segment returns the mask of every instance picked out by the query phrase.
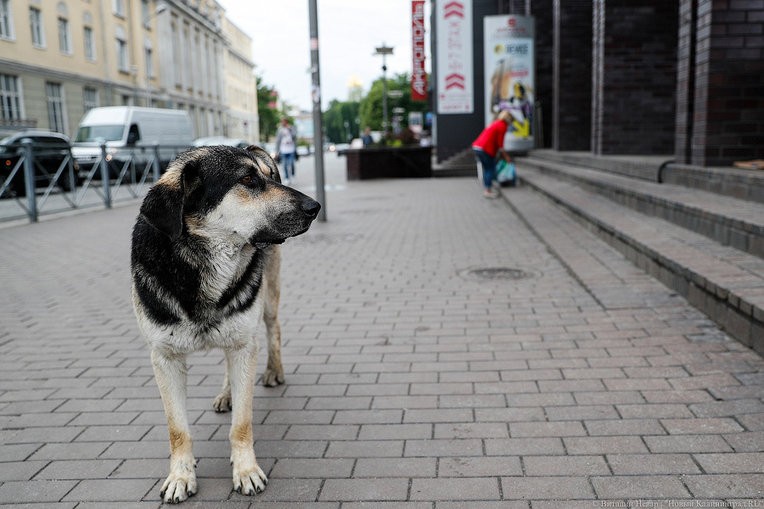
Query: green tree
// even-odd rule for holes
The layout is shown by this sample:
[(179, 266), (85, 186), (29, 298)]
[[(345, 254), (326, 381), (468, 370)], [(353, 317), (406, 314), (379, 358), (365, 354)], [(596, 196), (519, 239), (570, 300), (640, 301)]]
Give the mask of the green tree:
[(361, 128), (369, 127), (373, 130), (378, 131), (382, 131), (383, 113), (383, 105), (382, 101), (383, 91), (383, 83), (381, 79), (374, 81), (367, 95), (361, 100), (360, 105), (359, 113)]
[[(426, 111), (428, 106), (427, 102), (411, 101), (410, 78), (409, 73), (401, 73), (387, 79), (388, 101), (388, 122), (392, 125), (393, 108), (401, 108), (405, 111), (401, 119), (401, 127), (406, 127), (408, 123), (408, 113), (414, 111)], [(361, 128), (368, 126), (373, 130), (382, 130), (383, 116), (383, 80), (380, 78), (374, 81), (368, 94), (362, 100), (360, 106), (360, 114)]]
[(256, 76), (259, 124), (260, 134), (262, 141), (266, 141), (275, 135), (281, 117), (281, 113), (278, 109), (278, 93), (274, 87), (264, 84), (261, 76)]
[(360, 103), (353, 101), (339, 101), (335, 99), (330, 102), (329, 107), (323, 114), (324, 128), (327, 139), (334, 143), (344, 143), (360, 136), (358, 121)]

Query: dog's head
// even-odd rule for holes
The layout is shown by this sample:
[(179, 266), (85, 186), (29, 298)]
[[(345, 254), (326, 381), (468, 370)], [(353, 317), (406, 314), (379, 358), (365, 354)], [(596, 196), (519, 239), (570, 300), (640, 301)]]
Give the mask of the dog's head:
[(188, 233), (209, 237), (238, 239), (253, 244), (275, 244), (305, 232), (320, 211), (320, 204), (304, 194), (281, 184), (278, 168), (266, 151), (254, 145), (245, 149), (223, 146), (199, 147), (182, 153), (171, 163), (166, 172), (147, 194), (140, 211), (143, 220), (172, 239)]

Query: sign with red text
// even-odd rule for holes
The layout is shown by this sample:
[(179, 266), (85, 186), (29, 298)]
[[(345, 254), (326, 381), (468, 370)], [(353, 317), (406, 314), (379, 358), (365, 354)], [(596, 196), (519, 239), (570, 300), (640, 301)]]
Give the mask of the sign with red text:
[(427, 75), (425, 71), (425, 27), (424, 0), (412, 0), (412, 50), (413, 62), (411, 80), (411, 99), (414, 101), (427, 101)]
[(485, 16), (484, 21), (485, 125), (490, 124), (501, 110), (509, 111), (512, 116), (505, 139), (504, 148), (511, 151), (526, 151), (534, 148), (533, 125), (535, 86), (534, 47), (534, 18), (529, 16), (503, 15), (499, 16)]
[(435, 4), (436, 40), (437, 114), (466, 114), (473, 113), (474, 109), (472, 18), (472, 0), (437, 0)]

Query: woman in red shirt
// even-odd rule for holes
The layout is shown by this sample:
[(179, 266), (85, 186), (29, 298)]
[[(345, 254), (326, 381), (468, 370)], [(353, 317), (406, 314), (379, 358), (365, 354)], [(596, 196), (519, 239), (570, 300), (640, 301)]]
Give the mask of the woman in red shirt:
[(507, 110), (502, 110), (498, 115), (496, 120), (483, 130), (473, 143), (472, 148), (483, 169), (483, 174), (484, 196), (488, 198), (494, 198), (498, 196), (492, 185), (495, 178), (496, 170), (497, 155), (501, 155), (507, 162), (510, 162), (510, 156), (503, 149), (504, 138), (512, 115)]

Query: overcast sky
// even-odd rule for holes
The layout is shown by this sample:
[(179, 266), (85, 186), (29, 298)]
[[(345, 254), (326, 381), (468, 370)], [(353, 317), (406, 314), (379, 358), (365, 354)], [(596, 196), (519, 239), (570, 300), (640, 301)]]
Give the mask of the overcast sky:
[[(373, 55), (375, 47), (383, 43), (394, 48), (394, 54), (387, 57), (388, 77), (396, 73), (411, 72), (411, 0), (317, 0), (318, 8), (322, 102), (324, 109), (332, 98), (346, 100), (350, 81), (356, 78), (367, 92), (373, 80), (381, 76), (382, 57)], [(218, 0), (231, 20), (253, 39), (253, 58), (256, 73), (263, 76), (265, 83), (275, 87), (283, 99), (306, 110), (311, 110), (311, 91), (308, 0)], [(426, 70), (430, 71), (429, 50), (429, 2), (426, 2), (427, 54)]]

